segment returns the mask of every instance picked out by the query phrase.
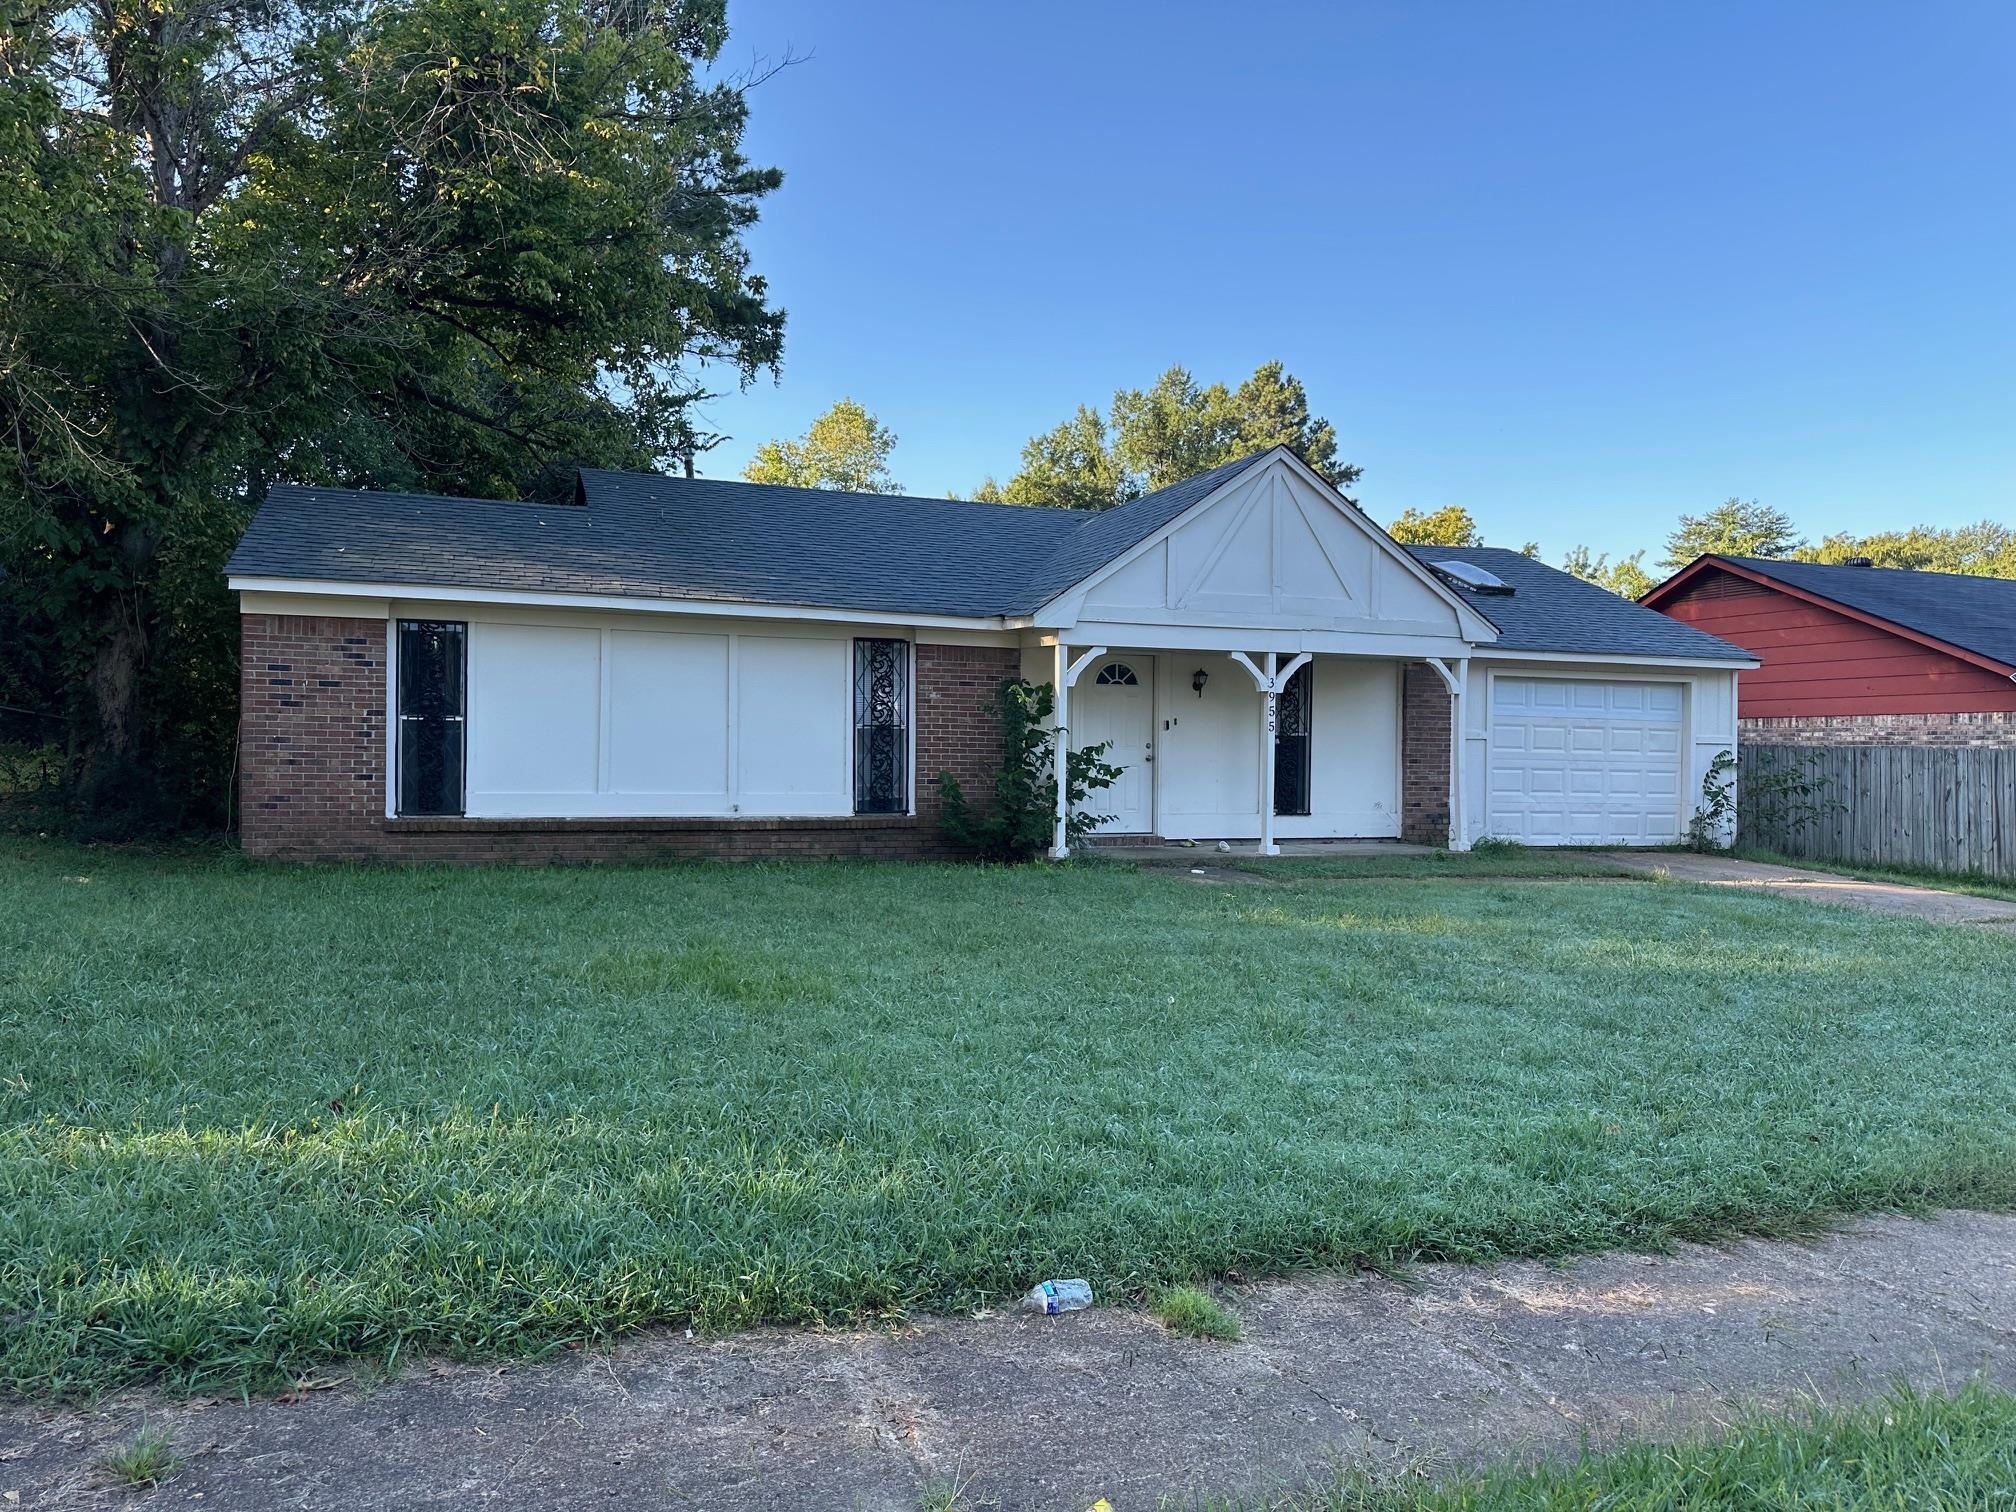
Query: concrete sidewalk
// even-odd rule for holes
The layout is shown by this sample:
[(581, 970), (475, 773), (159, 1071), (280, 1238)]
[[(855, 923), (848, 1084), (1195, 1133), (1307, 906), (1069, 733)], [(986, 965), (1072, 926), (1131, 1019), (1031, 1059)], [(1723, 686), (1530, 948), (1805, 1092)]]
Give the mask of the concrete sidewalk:
[[(1247, 1333), (1233, 1346), (1174, 1338), (1140, 1314), (1103, 1308), (1051, 1320), (1001, 1315), (841, 1333), (764, 1331), (710, 1343), (667, 1331), (529, 1366), (425, 1366), (391, 1385), (308, 1390), (292, 1401), (166, 1403), (135, 1394), (83, 1410), (0, 1409), (0, 1490), (13, 1506), (244, 1509), (430, 1507), (817, 1509), (917, 1512), (931, 1489), (964, 1484), (962, 1507), (1080, 1512), (1101, 1494), (1120, 1512), (1317, 1478), (1341, 1463), (1463, 1462), (1574, 1451), (1583, 1440), (1682, 1433), (1745, 1407), (1805, 1398), (1847, 1403), (1901, 1380), (1953, 1388), (1975, 1373), (2016, 1387), (2016, 1218), (1952, 1213), (1933, 1221), (1869, 1220), (1814, 1244), (1749, 1242), (1655, 1257), (1612, 1254), (1567, 1266), (1426, 1267), (1409, 1282), (1317, 1274), (1228, 1291)], [(172, 1432), (185, 1467), (153, 1492), (116, 1490), (96, 1462), (144, 1421)]]
[(1859, 879), (1832, 873), (1703, 854), (1621, 851), (1601, 853), (1597, 859), (1626, 871), (1707, 885), (1750, 888), (1828, 905), (1946, 924), (2016, 925), (2016, 902), (1942, 890), (1935, 887)]

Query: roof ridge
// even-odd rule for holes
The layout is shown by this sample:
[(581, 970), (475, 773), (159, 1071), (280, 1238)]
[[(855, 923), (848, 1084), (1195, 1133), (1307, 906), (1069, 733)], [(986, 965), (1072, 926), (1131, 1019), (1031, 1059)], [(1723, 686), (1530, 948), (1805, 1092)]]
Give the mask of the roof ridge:
[(1846, 562), (1814, 562), (1799, 558), (1780, 558), (1745, 556), (1728, 553), (1704, 553), (1708, 559), (1732, 561), (1763, 568), (1782, 567), (1818, 568), (1853, 572), (1863, 574), (1878, 572), (1925, 578), (1943, 578), (1974, 582), (2000, 582), (2016, 586), (2016, 580), (1995, 574), (1955, 572), (1932, 569), (1886, 566), (1879, 564), (1858, 565)]
[(1020, 515), (1040, 509), (1055, 514), (1083, 516), (1087, 521), (1106, 512), (1063, 506), (1023, 504), (904, 493), (874, 493), (797, 485), (760, 483), (741, 478), (699, 477), (689, 479), (657, 471), (582, 467), (579, 471), (584, 475), (593, 473), (616, 477), (682, 485), (693, 483), (775, 490), (814, 497), (855, 499), (867, 502), (896, 502), (910, 504), (952, 505), (979, 510), (1012, 511)]
[(516, 499), (506, 499), (473, 495), (455, 495), (431, 492), (418, 492), (389, 488), (364, 488), (330, 484), (316, 484), (279, 481), (268, 484), (267, 496), (283, 490), (302, 493), (319, 493), (368, 496), (389, 499), (461, 505), (488, 505), (517, 508), (563, 508), (571, 510), (579, 507), (565, 501)]

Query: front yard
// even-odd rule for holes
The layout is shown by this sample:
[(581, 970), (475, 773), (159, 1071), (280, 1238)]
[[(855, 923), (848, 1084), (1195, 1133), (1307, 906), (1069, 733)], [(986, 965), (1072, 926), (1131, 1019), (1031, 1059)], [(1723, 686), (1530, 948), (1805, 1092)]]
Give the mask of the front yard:
[(1221, 884), (1102, 866), (1000, 870), (839, 866), (512, 871), (300, 870), (0, 842), (0, 1385), (47, 1394), (157, 1377), (178, 1388), (275, 1385), (344, 1355), (515, 1354), (659, 1320), (716, 1328), (995, 1303), (1048, 1275), (1086, 1275), (1106, 1299), (1193, 1277), (1342, 1263), (1553, 1254), (1741, 1229), (1786, 1230), (1872, 1207), (2016, 1204), (2016, 941), (1984, 931), (1894, 922), (1738, 892), (1609, 879), (1474, 880), (1486, 863), (1423, 863), (1407, 884), (1298, 875)]

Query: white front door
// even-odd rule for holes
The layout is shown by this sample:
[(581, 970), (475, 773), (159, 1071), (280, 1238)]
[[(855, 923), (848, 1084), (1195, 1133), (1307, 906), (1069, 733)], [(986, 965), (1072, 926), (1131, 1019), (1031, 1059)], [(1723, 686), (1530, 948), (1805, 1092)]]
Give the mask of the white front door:
[(1074, 750), (1105, 743), (1104, 760), (1122, 770), (1112, 787), (1093, 791), (1084, 802), (1091, 812), (1112, 816), (1099, 829), (1124, 835), (1153, 833), (1153, 657), (1124, 654), (1105, 658), (1085, 670), (1070, 696), (1070, 735)]

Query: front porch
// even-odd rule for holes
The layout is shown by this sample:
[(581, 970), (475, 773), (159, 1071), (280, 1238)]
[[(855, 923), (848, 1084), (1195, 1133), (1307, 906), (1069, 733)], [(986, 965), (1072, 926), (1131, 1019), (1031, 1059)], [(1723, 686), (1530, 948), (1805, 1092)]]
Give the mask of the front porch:
[(1405, 842), (1421, 848), (1450, 845), (1460, 787), (1454, 706), (1464, 682), (1462, 663), (1454, 659), (1283, 649), (1247, 650), (1218, 646), (1061, 644), (1042, 647), (1040, 672), (1056, 688), (1055, 721), (1068, 733), (1056, 756), (1059, 790), (1066, 786), (1066, 753), (1100, 745), (1121, 776), (1077, 805), (1105, 818), (1092, 835), (1072, 837), (1067, 814), (1059, 813), (1051, 854), (1061, 860), (1074, 844), (1097, 844), (1102, 855), (1175, 861), (1227, 844), (1247, 855), (1337, 854), (1342, 845), (1363, 845), (1385, 852)]

